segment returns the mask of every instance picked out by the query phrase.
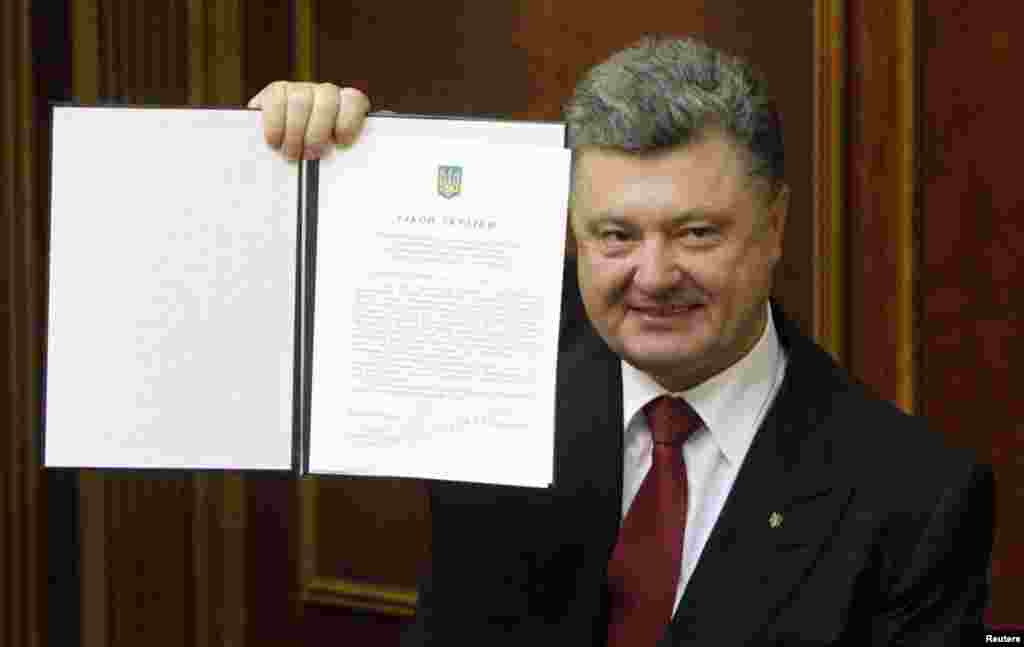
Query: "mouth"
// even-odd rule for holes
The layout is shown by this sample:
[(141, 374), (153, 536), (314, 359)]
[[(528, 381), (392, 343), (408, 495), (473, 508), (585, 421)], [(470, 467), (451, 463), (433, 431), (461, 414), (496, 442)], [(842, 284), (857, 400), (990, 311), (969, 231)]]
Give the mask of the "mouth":
[(648, 322), (657, 323), (669, 322), (686, 317), (703, 308), (705, 304), (666, 304), (662, 305), (642, 306), (630, 306), (630, 311), (634, 313), (643, 320)]

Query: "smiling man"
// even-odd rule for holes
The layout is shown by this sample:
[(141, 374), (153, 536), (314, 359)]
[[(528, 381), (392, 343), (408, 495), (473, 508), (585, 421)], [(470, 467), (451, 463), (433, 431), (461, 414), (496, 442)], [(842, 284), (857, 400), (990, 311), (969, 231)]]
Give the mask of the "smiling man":
[[(948, 449), (924, 424), (870, 394), (792, 325), (770, 298), (773, 269), (781, 256), (789, 193), (784, 181), (781, 123), (764, 86), (745, 63), (692, 40), (647, 39), (611, 57), (584, 76), (565, 112), (575, 156), (571, 222), (578, 257), (567, 264), (557, 386), (555, 487), (547, 491), (440, 482), (431, 484), (432, 570), (420, 589), (417, 618), (406, 638), (407, 645), (597, 645), (644, 647), (683, 645), (962, 645), (980, 636), (992, 542), (992, 473), (964, 452)], [(369, 105), (360, 92), (329, 85), (276, 83), (249, 104), (264, 109), (267, 140), (290, 156), (318, 157), (331, 142), (353, 138)]]
[(772, 190), (748, 175), (748, 162), (728, 134), (711, 126), (688, 145), (642, 155), (589, 145), (578, 152), (576, 191), (571, 223), (578, 243), (579, 283), (588, 317), (610, 348), (628, 363), (655, 378), (664, 387), (675, 392), (690, 388), (725, 370), (749, 352), (765, 330), (772, 269), (780, 257), (787, 202), (785, 189)]

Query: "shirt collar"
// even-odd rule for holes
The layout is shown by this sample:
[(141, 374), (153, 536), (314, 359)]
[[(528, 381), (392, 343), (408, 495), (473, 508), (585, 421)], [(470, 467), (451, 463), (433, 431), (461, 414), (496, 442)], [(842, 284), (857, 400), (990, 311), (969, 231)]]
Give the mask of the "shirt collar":
[(677, 393), (670, 393), (648, 375), (624, 361), (622, 361), (624, 428), (627, 432), (631, 422), (646, 404), (657, 397), (666, 394), (683, 398), (700, 416), (713, 441), (731, 464), (739, 465), (752, 444), (759, 419), (774, 389), (782, 352), (774, 323), (770, 306), (766, 305), (768, 316), (764, 332), (750, 352), (728, 368), (693, 388)]

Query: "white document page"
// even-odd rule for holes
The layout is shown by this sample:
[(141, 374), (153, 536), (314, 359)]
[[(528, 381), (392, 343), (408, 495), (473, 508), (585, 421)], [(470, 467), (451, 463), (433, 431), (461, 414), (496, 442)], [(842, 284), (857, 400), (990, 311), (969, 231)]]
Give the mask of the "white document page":
[(398, 137), (409, 139), (447, 140), (472, 143), (528, 145), (563, 149), (565, 140), (565, 124), (558, 122), (500, 121), (475, 118), (415, 116), (392, 114), (373, 114), (366, 119), (359, 138)]
[(571, 153), (561, 147), (561, 127), (516, 134), (516, 124), (490, 122), (473, 136), (479, 141), (530, 141), (547, 147), (506, 144), (484, 145), (430, 137), (432, 120), (420, 120), (421, 133), (390, 136), (388, 119), (371, 121), (354, 146), (321, 163), (310, 421), (310, 472), (410, 477), (541, 487), (553, 481), (556, 360)]
[(58, 108), (54, 109), (48, 348), (46, 367), (44, 465), (63, 467), (266, 469), (290, 470), (292, 464), (292, 409), (298, 166), (269, 151), (263, 140), (258, 111), (107, 108)]

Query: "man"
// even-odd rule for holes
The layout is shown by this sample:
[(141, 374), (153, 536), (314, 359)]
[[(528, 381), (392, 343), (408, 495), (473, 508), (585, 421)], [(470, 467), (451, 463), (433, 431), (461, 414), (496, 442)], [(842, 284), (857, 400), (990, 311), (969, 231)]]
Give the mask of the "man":
[[(691, 40), (648, 39), (614, 55), (583, 78), (565, 112), (575, 155), (571, 221), (577, 252), (563, 305), (556, 420), (556, 486), (549, 491), (434, 482), (431, 497), (434, 540), (431, 578), (421, 586), (418, 616), (407, 641), (411, 645), (960, 645), (980, 634), (992, 540), (992, 475), (989, 469), (946, 447), (923, 424), (870, 395), (789, 322), (770, 298), (772, 270), (780, 258), (788, 203), (779, 120), (764, 87), (745, 64)], [(369, 102), (359, 91), (318, 84), (271, 84), (249, 104), (264, 109), (267, 140), (290, 157), (315, 157), (356, 136)]]

